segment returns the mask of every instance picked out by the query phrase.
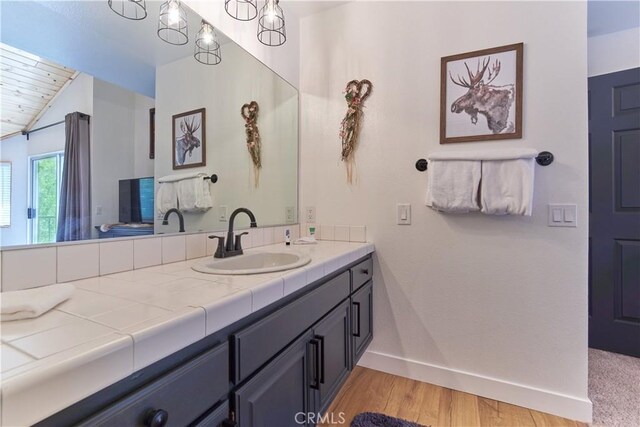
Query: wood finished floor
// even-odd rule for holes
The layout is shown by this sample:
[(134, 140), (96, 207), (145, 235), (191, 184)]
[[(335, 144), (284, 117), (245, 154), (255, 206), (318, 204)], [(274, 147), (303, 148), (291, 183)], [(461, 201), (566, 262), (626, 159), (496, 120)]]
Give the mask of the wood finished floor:
[[(377, 412), (415, 422), (427, 426), (458, 426), (463, 427), (488, 426), (513, 427), (526, 426), (583, 427), (585, 424), (529, 409), (401, 377), (357, 366), (330, 406), (328, 413), (334, 413), (334, 420), (338, 419), (338, 412), (344, 412), (345, 422), (344, 426), (349, 426), (354, 416), (362, 412)], [(330, 427), (331, 423), (322, 426)]]

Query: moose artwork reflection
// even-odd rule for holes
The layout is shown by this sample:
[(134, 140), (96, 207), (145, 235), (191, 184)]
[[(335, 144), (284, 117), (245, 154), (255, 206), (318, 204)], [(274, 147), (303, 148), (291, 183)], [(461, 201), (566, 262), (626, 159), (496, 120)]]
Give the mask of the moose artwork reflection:
[(201, 109), (190, 111), (173, 116), (173, 170), (179, 169), (206, 166), (206, 145), (205, 126), (206, 122), (205, 109)]
[(504, 139), (516, 139), (522, 137), (522, 89), (523, 43), (471, 52), (442, 58), (441, 67), (441, 108), (440, 143), (468, 142)]

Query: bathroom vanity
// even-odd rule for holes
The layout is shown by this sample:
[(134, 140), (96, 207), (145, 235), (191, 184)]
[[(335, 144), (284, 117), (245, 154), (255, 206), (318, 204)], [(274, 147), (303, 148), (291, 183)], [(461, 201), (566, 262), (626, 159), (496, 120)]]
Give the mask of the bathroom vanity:
[[(315, 250), (319, 253), (308, 266), (283, 272), (280, 280), (284, 290), (281, 297), (217, 330), (208, 329), (205, 337), (140, 369), (133, 369), (133, 373), (35, 424), (41, 426), (79, 425), (84, 426), (217, 426), (221, 425), (258, 426), (312, 425), (306, 422), (307, 414), (317, 414), (326, 410), (372, 338), (372, 245), (334, 242), (321, 242)], [(260, 280), (260, 275), (246, 276), (239, 281), (251, 279), (252, 301), (257, 299), (263, 282), (274, 282), (273, 276)], [(217, 301), (202, 302), (206, 312), (226, 313), (224, 304)], [(6, 394), (3, 398), (4, 411), (11, 402)], [(136, 358), (136, 340), (134, 336), (133, 353)], [(295, 280), (299, 284), (288, 288)], [(257, 250), (270, 250), (268, 246)]]

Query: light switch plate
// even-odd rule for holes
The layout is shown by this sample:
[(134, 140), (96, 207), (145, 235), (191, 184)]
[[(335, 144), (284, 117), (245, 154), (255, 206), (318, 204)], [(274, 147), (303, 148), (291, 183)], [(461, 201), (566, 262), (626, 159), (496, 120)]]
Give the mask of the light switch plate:
[(397, 225), (411, 225), (411, 204), (397, 204)]
[(218, 220), (222, 222), (226, 222), (227, 220), (227, 206), (219, 206), (219, 211)]
[(548, 204), (548, 226), (553, 227), (577, 227), (577, 205), (573, 204)]

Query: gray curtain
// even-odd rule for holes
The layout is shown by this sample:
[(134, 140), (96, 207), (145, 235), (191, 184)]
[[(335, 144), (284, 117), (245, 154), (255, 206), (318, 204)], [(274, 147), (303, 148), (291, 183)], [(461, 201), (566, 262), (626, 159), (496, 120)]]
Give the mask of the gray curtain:
[(65, 120), (66, 136), (63, 171), (59, 207), (57, 234), (57, 242), (91, 239), (90, 169), (90, 139), (89, 116), (78, 112), (66, 114)]

